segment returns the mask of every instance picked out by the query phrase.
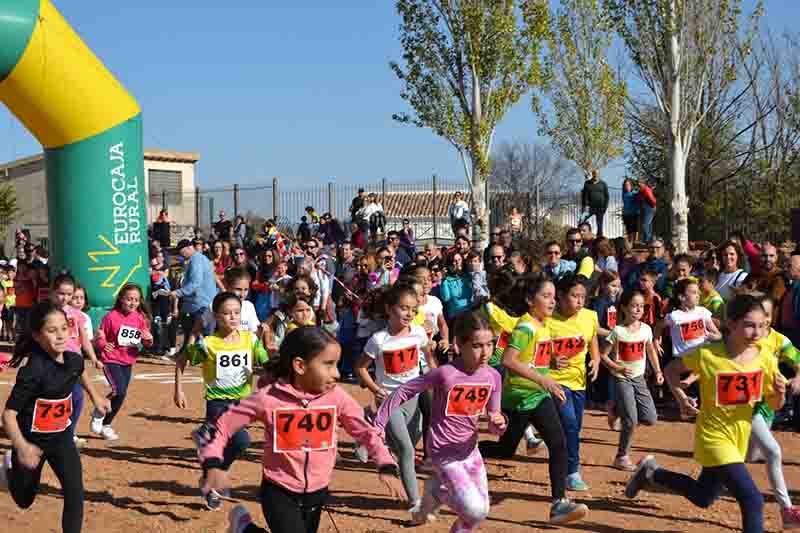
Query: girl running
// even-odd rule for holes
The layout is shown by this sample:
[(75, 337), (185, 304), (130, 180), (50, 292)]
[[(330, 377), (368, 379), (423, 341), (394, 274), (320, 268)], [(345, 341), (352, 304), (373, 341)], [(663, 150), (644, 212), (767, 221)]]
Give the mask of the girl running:
[[(402, 284), (396, 284), (389, 289), (384, 297), (385, 308), (388, 315), (388, 323), (386, 328), (372, 335), (365, 346), (364, 351), (356, 366), (356, 374), (364, 386), (372, 392), (378, 407), (395, 389), (421, 375), (420, 360), (424, 357), (429, 357), (429, 341), (425, 328), (411, 324), (418, 310), (417, 296), (413, 288)], [(391, 447), (398, 459), (402, 481), (411, 506), (412, 519), (420, 510), (420, 499), (415, 467), (415, 446), (421, 435), (421, 414), (418, 408), (418, 399), (416, 395), (394, 411), (389, 418), (387, 430)], [(376, 370), (376, 380), (370, 376), (368, 369), (374, 362)]]
[[(624, 317), (623, 325), (615, 326), (610, 333), (601, 354), (602, 361), (613, 374), (617, 400), (616, 411), (622, 422), (617, 454), (613, 464), (616, 469), (631, 471), (636, 469), (629, 457), (629, 453), (635, 428), (638, 424), (655, 425), (657, 418), (657, 411), (645, 379), (646, 362), (645, 356), (649, 359), (658, 385), (663, 384), (663, 376), (654, 346), (651, 328), (642, 322), (644, 311), (644, 296), (637, 288), (625, 292), (619, 301)], [(611, 353), (616, 353), (616, 361), (609, 358)]]
[(549, 376), (552, 345), (549, 331), (543, 323), (552, 315), (555, 305), (555, 286), (544, 274), (530, 275), (519, 277), (514, 287), (514, 294), (518, 295), (513, 311), (517, 314), (523, 315), (518, 322), (504, 351), (502, 361), (507, 372), (504, 378), (502, 404), (504, 413), (508, 418), (508, 428), (498, 442), (485, 441), (480, 443), (479, 448), (483, 457), (504, 459), (512, 458), (528, 424), (532, 424), (547, 446), (552, 500), (549, 519), (552, 523), (561, 524), (584, 518), (588, 512), (586, 505), (573, 503), (566, 497), (567, 453), (565, 439), (554, 397), (563, 404), (566, 400), (564, 391), (558, 383)]
[[(95, 368), (102, 369), (104, 364), (99, 362), (92, 345), (92, 339), (91, 330), (87, 331), (87, 325), (91, 328), (88, 316), (78, 309), (71, 305), (77, 286), (75, 279), (70, 274), (61, 274), (55, 278), (50, 293), (50, 298), (53, 304), (65, 313), (69, 327), (66, 351), (87, 355)], [(76, 446), (80, 448), (86, 445), (86, 440), (77, 436), (77, 428), (84, 402), (83, 389), (79, 383), (75, 383), (72, 394), (71, 429)]]
[[(739, 295), (727, 307), (727, 334), (723, 341), (700, 347), (671, 362), (666, 369), (665, 377), (683, 412), (697, 415), (695, 435), (694, 458), (703, 467), (698, 479), (660, 468), (652, 455), (644, 458), (626, 486), (625, 495), (634, 499), (639, 491), (654, 483), (667, 490), (683, 496), (699, 507), (708, 507), (719, 498), (724, 486), (738, 502), (741, 510), (744, 533), (763, 533), (763, 497), (744, 464), (751, 431), (755, 404), (763, 398), (774, 410), (782, 408), (786, 387), (785, 380), (778, 370), (777, 359), (769, 349), (759, 345), (759, 340), (767, 335), (767, 316), (761, 301), (752, 295)], [(681, 387), (680, 375), (691, 371), (699, 376), (701, 403), (700, 411), (694, 407)]]
[[(600, 275), (598, 296), (590, 306), (597, 313), (599, 324), (598, 331), (599, 345), (602, 349), (610, 346), (608, 338), (612, 331), (618, 324), (618, 313), (617, 306), (622, 287), (621, 280), (617, 272), (604, 271)], [(615, 382), (612, 376), (605, 375), (608, 379), (607, 384), (607, 397), (606, 408), (609, 428), (613, 430), (617, 429), (616, 392)]]
[[(176, 359), (175, 388), (174, 399), (176, 407), (185, 409), (187, 404), (182, 387), (182, 376), (187, 362), (196, 365), (202, 364), (206, 395), (206, 423), (191, 434), (194, 440), (200, 446), (209, 439), (210, 427), (224, 412), (251, 394), (253, 369), (267, 362), (269, 357), (261, 341), (250, 331), (241, 329), (241, 302), (238, 296), (230, 291), (216, 295), (212, 304), (216, 325), (215, 333), (190, 346)], [(245, 428), (232, 434), (224, 451), (223, 460), (218, 467), (227, 471), (235, 460), (246, 450), (251, 441)], [(204, 491), (203, 496), (209, 510), (217, 509), (222, 505), (221, 494), (214, 491)]]
[[(264, 424), (263, 468), (260, 498), (265, 519), (271, 533), (317, 533), (319, 526), (322, 508), (325, 503), (337, 452), (337, 427), (340, 423), (354, 439), (368, 448), (371, 456), (378, 466), (379, 478), (387, 487), (392, 497), (402, 498), (402, 487), (397, 479), (398, 469), (375, 428), (362, 419), (362, 409), (355, 400), (335, 383), (339, 377), (337, 366), (341, 350), (334, 337), (320, 328), (302, 327), (289, 332), (281, 348), (280, 356), (271, 363), (271, 372), (277, 380), (231, 408), (213, 423), (213, 437), (200, 451), (200, 457), (207, 472), (205, 490), (222, 492), (229, 486), (224, 466), (227, 446), (234, 435), (257, 419)], [(254, 525), (251, 516), (240, 504), (230, 512), (230, 533), (258, 533), (266, 531)]]
[(589, 362), (589, 378), (592, 383), (596, 380), (600, 366), (599, 348), (597, 334), (599, 328), (597, 313), (584, 308), (586, 296), (586, 288), (577, 276), (564, 276), (558, 283), (558, 310), (545, 323), (552, 338), (552, 354), (555, 365), (550, 375), (562, 388), (565, 400), (559, 405), (559, 414), (565, 435), (568, 454), (567, 489), (575, 491), (586, 491), (590, 489), (582, 479), (579, 471), (580, 463), (580, 436), (586, 399), (587, 371), (586, 357), (588, 352), (591, 358)]
[(8, 399), (2, 418), (4, 430), (12, 442), (13, 448), (5, 454), (0, 470), (0, 488), (9, 490), (16, 504), (23, 509), (29, 508), (33, 503), (39, 490), (41, 474), (45, 461), (50, 465), (61, 483), (63, 500), (62, 529), (63, 533), (78, 533), (82, 530), (84, 497), (81, 461), (73, 439), (70, 416), (73, 409), (73, 392), (75, 383), (80, 383), (98, 410), (104, 412), (110, 409), (109, 402), (97, 394), (84, 371), (84, 359), (80, 353), (66, 350), (71, 329), (64, 311), (52, 303), (46, 302), (34, 305), (29, 316), (29, 328), (16, 346), (10, 365), (18, 368), (26, 358), (28, 362), (18, 371), (15, 384)]
[(487, 364), (494, 347), (493, 334), (488, 321), (476, 313), (467, 313), (458, 318), (454, 326), (456, 345), (461, 356), (451, 364), (444, 365), (397, 388), (380, 407), (374, 424), (383, 432), (392, 412), (413, 397), (425, 391), (433, 390), (431, 426), (426, 445), (432, 458), (433, 474), (426, 482), (422, 504), (414, 519), (416, 525), (434, 519), (437, 508), (444, 502), (459, 516), (450, 531), (455, 532), (474, 532), (489, 513), (489, 500), (487, 476), (482, 457), (477, 447), (480, 417), (486, 413), (489, 420), (489, 430), (498, 436), (506, 430), (506, 420), (500, 410), (502, 388), (500, 375)]
[(664, 328), (669, 328), (672, 345), (672, 355), (677, 358), (709, 341), (717, 341), (721, 339), (721, 335), (713, 320), (711, 311), (699, 306), (700, 298), (699, 282), (693, 278), (680, 279), (675, 285), (674, 297), (677, 308), (666, 315), (662, 323), (656, 326), (655, 335), (655, 345), (659, 353), (663, 353), (660, 341), (661, 333)]
[(142, 348), (152, 346), (153, 338), (149, 330), (150, 319), (144, 307), (144, 298), (141, 288), (134, 284), (126, 284), (120, 289), (113, 309), (103, 317), (97, 333), (97, 345), (102, 354), (105, 376), (112, 388), (108, 398), (111, 402), (111, 410), (106, 414), (96, 411), (92, 413), (91, 431), (109, 441), (116, 441), (119, 437), (111, 425), (126, 399), (127, 391), (132, 375), (132, 367), (135, 363)]
[[(770, 428), (775, 417), (775, 413), (766, 402), (762, 401), (756, 405), (752, 423), (752, 430), (747, 457), (748, 462), (754, 460), (758, 454), (763, 455), (766, 462), (768, 478), (776, 500), (781, 509), (783, 529), (800, 529), (800, 509), (794, 507), (787, 489), (782, 466), (782, 453), (780, 445), (771, 432)], [(766, 337), (758, 342), (761, 346), (766, 347), (775, 357), (788, 363), (796, 370), (796, 376), (790, 381), (792, 394), (800, 393), (800, 352), (796, 349), (788, 338), (770, 327), (775, 305), (770, 296), (764, 296), (761, 301), (767, 317), (767, 325), (768, 331)]]

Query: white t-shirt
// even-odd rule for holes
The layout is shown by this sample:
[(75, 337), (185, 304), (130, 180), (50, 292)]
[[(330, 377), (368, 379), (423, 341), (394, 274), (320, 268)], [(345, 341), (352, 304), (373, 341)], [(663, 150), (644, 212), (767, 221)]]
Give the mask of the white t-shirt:
[(366, 355), (375, 360), (377, 384), (389, 392), (393, 391), (401, 385), (420, 375), (420, 359), (424, 357), (422, 350), (428, 343), (427, 333), (421, 326), (412, 325), (410, 334), (394, 336), (390, 335), (388, 330), (381, 330), (370, 337), (364, 349)]
[(85, 319), (84, 321), (83, 328), (88, 340), (92, 342), (94, 338), (94, 334), (92, 326), (91, 318), (85, 312), (81, 312)]
[(738, 269), (732, 273), (720, 272), (718, 276), (718, 281), (715, 288), (722, 298), (727, 302), (733, 297), (733, 290), (741, 286), (746, 279), (748, 275), (744, 270)]
[[(253, 303), (245, 299), (242, 303), (240, 319), (241, 323), (239, 329), (241, 331), (250, 331), (256, 334), (260, 323)], [(209, 306), (203, 314), (201, 318), (203, 326), (203, 331), (214, 331), (216, 328), (216, 320), (212, 309)]]
[[(634, 332), (629, 331), (627, 327), (623, 326), (615, 326), (606, 340), (610, 343), (614, 343), (617, 354), (617, 362), (627, 368), (633, 370), (633, 374), (632, 378), (639, 377), (645, 373), (646, 365), (647, 343), (653, 341), (653, 335), (650, 326), (641, 322), (638, 331)], [(623, 375), (617, 374), (617, 377), (626, 377)]]
[(712, 313), (704, 307), (698, 306), (690, 311), (685, 311), (677, 309), (669, 313), (665, 318), (665, 325), (670, 328), (673, 350), (672, 348), (673, 357), (680, 357), (685, 353), (700, 346), (705, 343), (708, 333), (708, 324), (712, 322)]
[(426, 320), (432, 322), (433, 332), (434, 336), (439, 333), (438, 318), (439, 316), (443, 315), (443, 305), (440, 299), (435, 296), (428, 295), (425, 304), (419, 306), (419, 311), (423, 313)]

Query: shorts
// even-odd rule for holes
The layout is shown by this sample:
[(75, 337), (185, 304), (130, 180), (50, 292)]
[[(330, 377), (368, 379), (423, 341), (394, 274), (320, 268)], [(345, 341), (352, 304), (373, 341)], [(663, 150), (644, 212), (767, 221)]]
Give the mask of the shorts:
[(634, 233), (638, 231), (638, 227), (639, 215), (637, 214), (633, 214), (627, 215), (623, 214), (623, 220), (626, 231), (626, 233)]
[(12, 307), (5, 306), (0, 314), (0, 318), (2, 321), (9, 322), (13, 321), (14, 315), (14, 308)]

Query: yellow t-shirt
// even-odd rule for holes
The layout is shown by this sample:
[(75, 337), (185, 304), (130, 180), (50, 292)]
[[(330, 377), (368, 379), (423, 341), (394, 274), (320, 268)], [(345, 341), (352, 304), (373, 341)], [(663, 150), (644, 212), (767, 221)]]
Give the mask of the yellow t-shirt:
[(715, 342), (686, 353), (682, 358), (684, 366), (699, 376), (701, 404), (700, 411), (696, 421), (694, 457), (704, 468), (744, 462), (751, 431), (754, 408), (757, 401), (772, 394), (774, 377), (778, 372), (777, 359), (767, 346), (760, 345), (760, 354), (745, 366), (731, 360), (724, 342)]
[(592, 340), (596, 337), (599, 325), (597, 313), (584, 308), (569, 318), (565, 318), (556, 313), (546, 321), (545, 325), (549, 330), (553, 345), (552, 352), (553, 358), (562, 357), (569, 357), (569, 365), (565, 368), (552, 370), (550, 375), (555, 381), (571, 390), (577, 391), (586, 389), (586, 355)]

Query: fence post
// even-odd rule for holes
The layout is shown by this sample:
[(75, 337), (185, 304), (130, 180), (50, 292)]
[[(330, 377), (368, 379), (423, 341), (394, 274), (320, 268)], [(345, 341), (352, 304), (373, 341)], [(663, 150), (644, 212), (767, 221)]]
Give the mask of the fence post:
[(233, 194), (234, 214), (234, 218), (238, 217), (239, 211), (239, 188), (238, 184), (234, 184), (233, 189)]
[(328, 188), (327, 192), (328, 196), (328, 212), (334, 215), (334, 185), (332, 181), (328, 181)]
[(381, 181), (381, 205), (386, 204), (386, 179), (384, 176)]
[(278, 177), (273, 177), (272, 184), (272, 202), (273, 206), (272, 212), (273, 216), (272, 217), (275, 221), (277, 225), (279, 214), (279, 208)]
[(213, 228), (214, 218), (214, 200), (213, 196), (209, 196), (209, 223)]
[(437, 175), (433, 173), (432, 180), (432, 207), (433, 235), (434, 245), (438, 245), (437, 214)]
[(194, 226), (199, 228), (200, 224), (200, 190), (199, 186), (196, 186), (194, 195), (195, 197), (194, 208), (195, 206)]
[(162, 195), (162, 209), (167, 209), (167, 192), (166, 190), (162, 190), (161, 197)]

